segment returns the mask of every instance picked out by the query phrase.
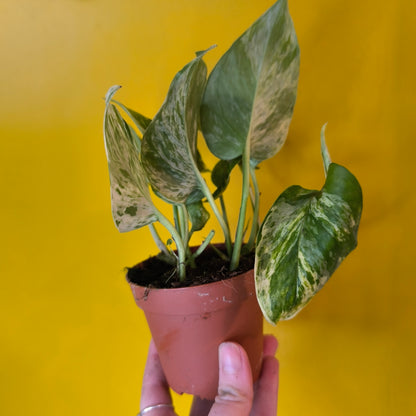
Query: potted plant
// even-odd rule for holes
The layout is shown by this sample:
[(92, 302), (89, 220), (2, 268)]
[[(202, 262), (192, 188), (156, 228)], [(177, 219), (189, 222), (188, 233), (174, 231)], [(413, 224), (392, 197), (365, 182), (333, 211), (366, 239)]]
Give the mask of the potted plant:
[[(331, 162), (324, 140), (324, 127), (321, 132), (321, 148), (326, 179), (321, 190), (308, 190), (296, 185), (286, 189), (276, 200), (261, 223), (259, 216), (260, 192), (257, 185), (256, 172), (262, 162), (276, 154), (286, 139), (296, 99), (299, 68), (299, 47), (286, 0), (280, 0), (241, 35), (221, 58), (207, 79), (207, 70), (203, 58), (211, 49), (201, 52), (174, 77), (163, 105), (152, 120), (114, 100), (118, 86), (111, 87), (105, 98), (104, 133), (111, 185), (112, 214), (117, 228), (123, 233), (148, 225), (161, 253), (128, 270), (127, 277), (138, 305), (144, 310), (170, 385), (178, 392), (186, 392), (210, 399), (216, 395), (217, 377), (216, 353), (219, 342), (232, 339), (243, 344), (249, 354), (254, 376), (258, 375), (261, 359), (262, 314), (271, 323), (293, 317), (322, 287), (349, 252), (355, 248), (362, 207), (362, 193), (358, 181), (346, 168)], [(242, 177), (241, 203), (238, 214), (227, 212), (224, 197), (233, 169), (240, 170)], [(197, 247), (191, 247), (191, 235), (205, 229), (211, 212), (220, 225), (224, 244), (212, 244), (214, 230), (206, 230), (203, 242)], [(197, 141), (199, 129), (217, 162), (210, 172), (203, 163)], [(160, 201), (171, 205), (173, 214), (170, 219), (160, 212)], [(159, 224), (166, 228), (170, 236), (166, 242), (160, 236)], [(229, 216), (238, 219), (234, 232), (230, 230)], [(190, 374), (194, 366), (202, 378)], [(208, 333), (212, 329), (220, 330), (219, 336)], [(202, 346), (194, 346), (195, 341), (202, 341)], [(157, 325), (161, 327), (162, 334), (156, 332)], [(186, 380), (176, 380), (183, 374)], [(248, 211), (252, 218), (248, 224)]]

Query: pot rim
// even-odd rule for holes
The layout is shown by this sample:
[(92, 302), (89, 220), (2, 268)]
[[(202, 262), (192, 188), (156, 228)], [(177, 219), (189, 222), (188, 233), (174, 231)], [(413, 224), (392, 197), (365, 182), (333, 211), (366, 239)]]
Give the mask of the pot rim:
[(251, 296), (255, 296), (254, 269), (250, 270), (227, 279), (200, 285), (178, 288), (152, 288), (141, 286), (132, 282), (127, 279), (134, 296), (137, 305), (146, 312), (162, 314), (177, 315), (181, 315), (206, 313), (233, 306), (237, 302), (241, 302)]

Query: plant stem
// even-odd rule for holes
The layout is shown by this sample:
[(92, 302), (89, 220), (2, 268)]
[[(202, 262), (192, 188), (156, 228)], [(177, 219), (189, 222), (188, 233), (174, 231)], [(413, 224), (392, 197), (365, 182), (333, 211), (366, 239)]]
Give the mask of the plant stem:
[(211, 241), (215, 233), (214, 230), (211, 230), (207, 237), (195, 252), (195, 253), (192, 254), (191, 259), (193, 259), (193, 260), (199, 256), (205, 249)]
[(214, 213), (223, 231), (228, 256), (230, 256), (232, 251), (232, 246), (230, 234), (228, 230), (227, 224), (219, 211), (217, 206), (211, 193), (204, 179), (198, 171), (199, 180), (202, 190)]
[(235, 239), (231, 261), (230, 266), (230, 271), (234, 270), (238, 267), (239, 263), (242, 243), (243, 239), (244, 231), (245, 220), (248, 200), (249, 196), (250, 182), (250, 142), (251, 141), (247, 140), (245, 148), (242, 159), (242, 174), (243, 178), (242, 189), (242, 193), (240, 209)]
[(228, 235), (231, 235), (230, 229), (226, 207), (223, 195), (220, 195), (219, 199), (220, 199), (221, 210), (222, 212), (222, 216), (224, 220), (225, 226), (226, 226)]
[(153, 223), (148, 225), (150, 226), (149, 227), (152, 237), (160, 251), (164, 254), (169, 258), (172, 258), (173, 261), (174, 259), (173, 257), (166, 246), (161, 239)]
[(225, 261), (229, 261), (229, 257), (228, 257), (220, 250), (213, 244), (210, 245), (213, 250), (221, 259)]
[(179, 214), (178, 205), (173, 205), (173, 212), (174, 224), (176, 229), (180, 234), (180, 227)]
[(254, 193), (253, 214), (253, 218), (251, 231), (250, 235), (249, 240), (246, 246), (248, 253), (253, 249), (259, 226), (259, 203), (260, 195), (258, 186), (255, 173), (255, 168), (250, 165), (250, 171), (251, 181)]
[(176, 245), (178, 253), (177, 269), (180, 281), (184, 281), (186, 277), (186, 263), (185, 265), (186, 257), (186, 251), (185, 246), (180, 235), (174, 226), (170, 222), (160, 211), (156, 210), (156, 214), (159, 221), (170, 233)]
[(185, 205), (181, 205), (179, 206), (178, 207), (179, 219), (180, 229), (183, 241), (184, 241), (186, 245), (187, 245), (189, 233), (188, 222), (188, 216)]
[(189, 259), (190, 265), (193, 269), (196, 267), (195, 263), (191, 250), (189, 246), (190, 237), (189, 224), (189, 215), (185, 205), (181, 204), (178, 208), (180, 227), (182, 237), (182, 241), (184, 242), (186, 253), (186, 258)]

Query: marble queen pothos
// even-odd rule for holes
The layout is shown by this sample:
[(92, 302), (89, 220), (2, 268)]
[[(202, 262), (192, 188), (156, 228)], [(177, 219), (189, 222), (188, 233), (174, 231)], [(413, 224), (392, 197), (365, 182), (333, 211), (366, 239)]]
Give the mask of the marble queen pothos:
[[(198, 250), (193, 253), (189, 248), (191, 236), (206, 225), (211, 211), (219, 222), (224, 235), (225, 251), (222, 255), (229, 259), (229, 270), (236, 269), (242, 254), (255, 253), (255, 276), (257, 296), (266, 319), (272, 322), (293, 317), (325, 283), (348, 253), (356, 247), (358, 227), (362, 208), (362, 195), (359, 183), (347, 169), (330, 161), (322, 129), (321, 144), (326, 176), (325, 185), (318, 191), (292, 186), (279, 196), (259, 227), (259, 191), (256, 179), (256, 170), (262, 162), (274, 156), (285, 143), (296, 99), (299, 70), (299, 47), (286, 0), (279, 0), (246, 30), (220, 59), (207, 80), (207, 68), (202, 58), (211, 50), (201, 52), (174, 77), (164, 102), (152, 120), (112, 99), (120, 86), (111, 87), (107, 94), (104, 121), (104, 133), (111, 185), (112, 214), (117, 227), (122, 233), (148, 225), (161, 252), (160, 257), (176, 268), (178, 280), (185, 282), (187, 267), (197, 267), (197, 257), (210, 242), (215, 232), (211, 230)], [(238, 166), (242, 174), (241, 201), (235, 233), (232, 239), (223, 195), (229, 183), (231, 173)], [(205, 178), (207, 170), (198, 151), (197, 137), (200, 128), (209, 149), (219, 160), (212, 170), (211, 179), (216, 191), (211, 192)], [(165, 217), (152, 201), (156, 196), (172, 206), (173, 220)], [(156, 229), (157, 222), (166, 227), (172, 238), (167, 242), (162, 241)], [(246, 230), (248, 204), (253, 208), (250, 228)], [(170, 247), (171, 240), (175, 242), (177, 255)], [(120, 108), (127, 117), (123, 118)]]

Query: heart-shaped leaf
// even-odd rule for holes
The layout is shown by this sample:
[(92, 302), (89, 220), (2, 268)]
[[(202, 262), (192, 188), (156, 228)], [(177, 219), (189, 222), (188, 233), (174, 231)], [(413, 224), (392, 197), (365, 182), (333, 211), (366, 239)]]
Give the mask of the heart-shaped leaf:
[(212, 171), (211, 175), (212, 183), (218, 188), (213, 192), (213, 197), (216, 198), (223, 194), (229, 183), (231, 173), (234, 168), (241, 160), (241, 158), (238, 158), (230, 160), (221, 160), (217, 163)]
[(282, 193), (266, 216), (260, 231), (256, 251), (255, 277), (257, 294), (260, 305), (267, 320), (274, 323), (282, 319), (289, 319), (302, 309), (306, 304), (323, 286), (342, 261), (357, 246), (357, 234), (362, 208), (362, 194), (360, 185), (354, 176), (344, 167), (331, 163), (328, 168), (326, 182), (321, 191), (307, 190), (298, 186), (292, 186)]
[(123, 119), (115, 106), (110, 102), (113, 95), (120, 87), (112, 87), (106, 95), (106, 108), (104, 118), (104, 137), (110, 177), (111, 191), (112, 213), (116, 226), (120, 232), (127, 232), (149, 224), (157, 220), (153, 205), (151, 201), (146, 177), (139, 158), (140, 140), (132, 129)]
[(299, 49), (292, 21), (288, 11), (287, 0), (279, 0), (242, 35), (221, 58), (210, 75), (201, 106), (201, 128), (210, 151), (221, 159), (229, 160), (242, 156), (248, 140), (250, 145), (250, 158), (254, 164), (271, 157), (278, 152), (286, 138), (295, 103), (299, 70)]
[(206, 224), (210, 217), (209, 212), (205, 208), (202, 202), (203, 201), (199, 201), (186, 206), (190, 219), (192, 226), (191, 232), (200, 231)]
[(206, 66), (202, 59), (203, 53), (199, 53), (197, 57), (183, 68), (175, 77), (169, 89), (166, 100), (157, 114), (147, 128), (143, 137), (142, 148), (142, 162), (152, 187), (156, 194), (168, 202), (176, 204), (196, 202), (203, 197), (200, 188), (198, 165), (199, 159), (196, 148), (198, 125), (199, 109), (203, 91), (206, 81)]

